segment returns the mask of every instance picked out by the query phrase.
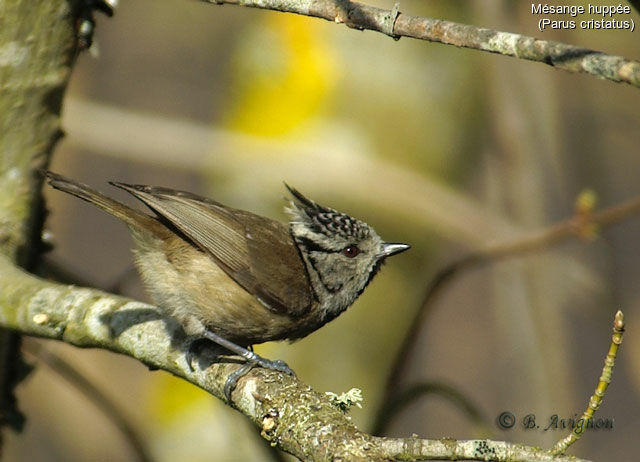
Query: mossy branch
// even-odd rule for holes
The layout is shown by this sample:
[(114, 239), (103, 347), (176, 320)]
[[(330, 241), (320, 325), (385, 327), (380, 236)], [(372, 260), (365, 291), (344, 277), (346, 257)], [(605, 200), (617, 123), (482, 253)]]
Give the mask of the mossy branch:
[[(41, 179), (35, 174), (35, 170), (46, 165), (54, 145), (61, 135), (59, 114), (64, 91), (68, 82), (75, 53), (74, 44), (74, 13), (77, 9), (79, 0), (2, 0), (0, 4), (0, 254), (24, 268), (32, 268), (37, 260), (40, 248), (40, 238), (43, 215), (42, 210)], [(14, 390), (29, 369), (21, 359), (19, 335), (0, 329), (0, 431), (6, 425), (20, 432), (25, 419), (17, 406)], [(0, 271), (0, 280), (6, 276)]]
[[(231, 361), (219, 362), (206, 350), (190, 367), (186, 355), (190, 342), (177, 322), (167, 317), (156, 307), (97, 290), (53, 283), (42, 280), (16, 267), (5, 257), (0, 256), (0, 324), (23, 334), (58, 340), (80, 347), (102, 348), (133, 357), (154, 369), (161, 369), (183, 378), (222, 400), (225, 379), (238, 365)], [(257, 368), (241, 379), (229, 403), (253, 422), (264, 437), (273, 445), (304, 460), (427, 460), (546, 461), (579, 461), (573, 457), (555, 457), (548, 451), (523, 445), (487, 440), (427, 440), (415, 438), (386, 438), (374, 437), (358, 430), (347, 415), (331, 404), (330, 398), (296, 379), (285, 374)]]

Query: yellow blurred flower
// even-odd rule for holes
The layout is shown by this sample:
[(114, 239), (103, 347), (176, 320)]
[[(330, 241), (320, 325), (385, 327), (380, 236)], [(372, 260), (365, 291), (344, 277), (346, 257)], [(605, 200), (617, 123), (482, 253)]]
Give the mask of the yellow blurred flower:
[(262, 20), (240, 45), (235, 52), (235, 61), (232, 73), (232, 96), (226, 124), (230, 129), (260, 136), (278, 137), (287, 135), (320, 113), (325, 107), (336, 80), (335, 56), (319, 23), (315, 20), (294, 15), (266, 14)]

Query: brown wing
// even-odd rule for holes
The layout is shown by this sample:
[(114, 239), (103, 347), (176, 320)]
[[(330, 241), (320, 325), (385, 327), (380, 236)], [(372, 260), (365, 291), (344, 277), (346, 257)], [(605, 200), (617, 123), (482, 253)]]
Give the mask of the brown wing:
[(214, 201), (186, 192), (163, 188), (117, 183), (111, 183), (131, 193), (159, 215), (166, 219), (199, 247), (210, 255), (223, 270), (241, 286), (261, 301), (272, 311), (294, 317), (302, 316), (309, 310), (312, 302), (312, 295), (305, 267), (291, 238), (286, 227), (282, 223), (247, 212), (226, 207)]

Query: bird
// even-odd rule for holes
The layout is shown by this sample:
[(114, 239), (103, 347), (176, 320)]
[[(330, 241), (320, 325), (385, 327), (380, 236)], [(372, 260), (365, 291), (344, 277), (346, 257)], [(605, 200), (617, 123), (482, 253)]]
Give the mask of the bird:
[(344, 312), (366, 288), (387, 258), (411, 248), (408, 244), (384, 242), (370, 225), (339, 211), (320, 205), (285, 183), (292, 197), (286, 210), (291, 218), (288, 224), (246, 211), (232, 208), (194, 193), (161, 187), (113, 182), (108, 183), (128, 192), (147, 206), (153, 214), (145, 213), (113, 199), (79, 182), (50, 171), (42, 170), (50, 186), (89, 202), (124, 222), (128, 227), (135, 243), (134, 260), (144, 285), (155, 304), (181, 324), (186, 334), (197, 339), (205, 338), (245, 358), (243, 366), (229, 375), (225, 383), (225, 395), (229, 401), (238, 379), (257, 366), (295, 375), (283, 361), (265, 359), (251, 350), (253, 345), (269, 341), (300, 339), (323, 326)]

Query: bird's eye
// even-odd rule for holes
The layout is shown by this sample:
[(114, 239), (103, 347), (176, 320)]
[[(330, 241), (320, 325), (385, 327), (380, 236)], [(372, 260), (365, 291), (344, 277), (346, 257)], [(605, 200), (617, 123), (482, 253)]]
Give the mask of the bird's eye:
[(345, 256), (349, 258), (353, 258), (357, 256), (360, 252), (360, 249), (355, 245), (349, 245), (349, 246), (345, 248), (342, 252)]

